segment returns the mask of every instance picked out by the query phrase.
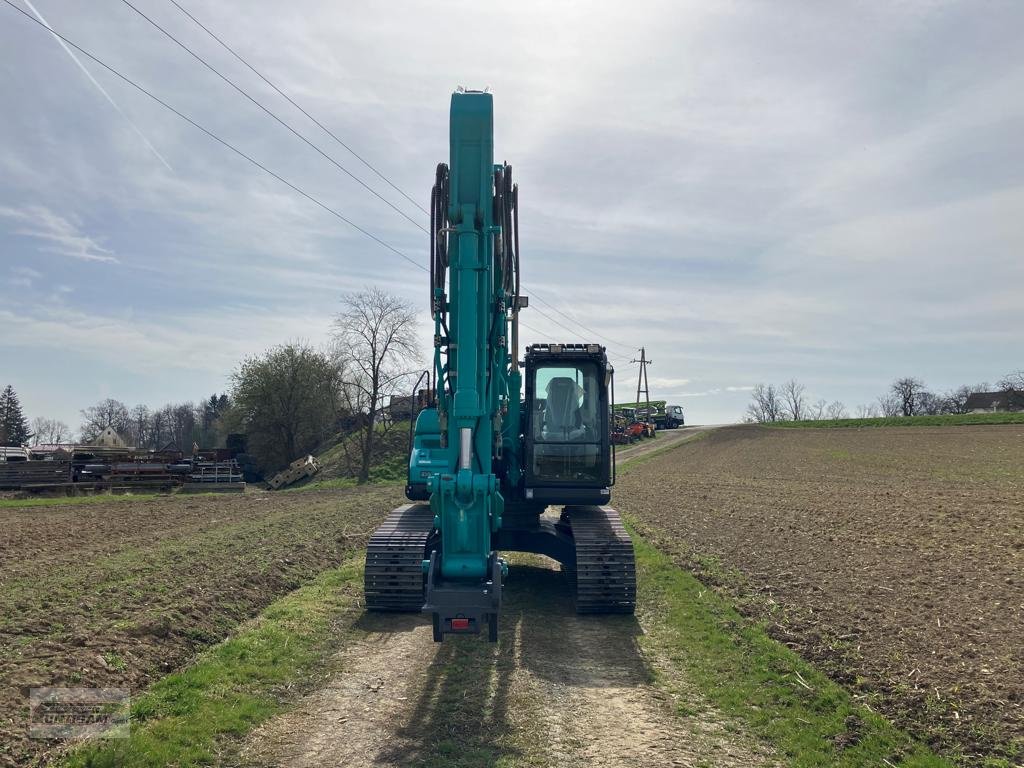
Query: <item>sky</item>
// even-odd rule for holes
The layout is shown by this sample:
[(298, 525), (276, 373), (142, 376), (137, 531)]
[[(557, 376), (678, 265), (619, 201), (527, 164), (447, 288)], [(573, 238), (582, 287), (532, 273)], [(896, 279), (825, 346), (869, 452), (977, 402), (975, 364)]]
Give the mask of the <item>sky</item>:
[[(1024, 48), (1020, 44), (1024, 5), (1018, 2), (498, 2), (370, 3), (179, 0), (180, 4), (425, 209), (436, 163), (446, 160), (449, 95), (458, 85), (494, 93), (496, 160), (512, 163), (519, 182), (523, 290), (558, 307), (571, 321), (535, 299), (523, 315), (523, 341), (597, 341), (607, 345), (617, 371), (617, 396), (635, 389), (638, 348), (647, 349), (651, 397), (681, 403), (693, 424), (740, 420), (755, 384), (800, 379), (811, 399), (841, 400), (850, 411), (881, 396), (895, 377), (915, 375), (937, 392), (1024, 369)], [(424, 363), (430, 346), (426, 274), (86, 59), (7, 5), (0, 4), (0, 384), (13, 384), (27, 414), (81, 424), (79, 410), (107, 397), (151, 405), (199, 399), (228, 388), (230, 372), (242, 358), (291, 339), (324, 344), (345, 293), (377, 285), (422, 305)], [(119, 0), (11, 0), (200, 124), (418, 263), (427, 264), (427, 236), (241, 95)], [(168, 0), (133, 0), (134, 5), (423, 227), (427, 217), (243, 66)]]

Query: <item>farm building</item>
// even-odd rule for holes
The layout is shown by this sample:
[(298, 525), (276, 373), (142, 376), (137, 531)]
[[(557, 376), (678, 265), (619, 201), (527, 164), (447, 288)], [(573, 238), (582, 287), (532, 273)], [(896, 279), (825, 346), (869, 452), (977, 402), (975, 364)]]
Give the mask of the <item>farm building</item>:
[(392, 396), (386, 410), (387, 415), (394, 420), (408, 419), (428, 406), (431, 401), (431, 391), (426, 389), (420, 389), (415, 396)]
[(1001, 412), (1015, 412), (1024, 411), (1024, 391), (1011, 390), (996, 392), (974, 393), (969, 396), (966, 402), (966, 411), (972, 413)]
[(112, 427), (108, 426), (91, 442), (91, 446), (98, 446), (114, 448), (123, 448), (127, 447), (125, 442)]

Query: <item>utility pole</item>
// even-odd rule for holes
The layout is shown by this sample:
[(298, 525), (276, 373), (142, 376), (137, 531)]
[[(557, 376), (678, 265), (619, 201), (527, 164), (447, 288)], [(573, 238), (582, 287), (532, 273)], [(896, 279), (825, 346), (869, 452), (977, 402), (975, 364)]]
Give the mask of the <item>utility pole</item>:
[(646, 358), (645, 346), (640, 348), (641, 355), (639, 360), (635, 359), (631, 360), (631, 363), (640, 363), (636, 399), (637, 408), (639, 407), (641, 390), (644, 393), (646, 405), (647, 413), (645, 417), (645, 421), (651, 418), (650, 409), (649, 392), (647, 372), (647, 366), (654, 362)]

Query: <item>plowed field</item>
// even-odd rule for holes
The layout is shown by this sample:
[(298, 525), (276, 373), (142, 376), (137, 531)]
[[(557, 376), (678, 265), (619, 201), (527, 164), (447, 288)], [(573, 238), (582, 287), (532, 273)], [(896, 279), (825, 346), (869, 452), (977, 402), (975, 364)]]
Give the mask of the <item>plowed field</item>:
[(136, 691), (190, 659), (196, 651), (217, 641), (275, 599), (364, 546), (370, 532), (386, 512), (402, 500), (398, 487), (339, 491), (160, 498), (81, 504), (55, 502), (54, 506), (0, 509), (0, 765), (24, 765), (45, 750), (49, 743), (26, 739), (27, 690), (37, 686), (124, 687)]
[(1024, 430), (1016, 425), (982, 427), (786, 430), (751, 427), (727, 428), (640, 463), (620, 475), (615, 504), (634, 519), (645, 536), (707, 582), (734, 595), (748, 615), (765, 622), (771, 634), (812, 660), (861, 698), (943, 752), (962, 755), (966, 765), (981, 765), (984, 758), (1002, 756), (1015, 764), (1024, 754)]

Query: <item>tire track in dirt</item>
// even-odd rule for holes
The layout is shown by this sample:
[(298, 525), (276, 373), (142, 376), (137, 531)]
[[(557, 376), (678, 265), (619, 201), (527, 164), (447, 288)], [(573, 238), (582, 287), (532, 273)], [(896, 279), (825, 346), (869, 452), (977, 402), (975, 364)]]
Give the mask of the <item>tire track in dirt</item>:
[[(266, 723), (251, 736), (240, 756), (250, 766), (347, 766), (471, 765), (588, 766), (623, 768), (630, 766), (775, 766), (758, 742), (731, 723), (727, 725), (695, 694), (670, 694), (655, 684), (651, 667), (664, 667), (664, 660), (648, 658), (638, 641), (644, 630), (634, 617), (576, 616), (565, 580), (551, 561), (534, 556), (516, 556), (506, 587), (499, 644), (492, 645), (475, 638), (450, 639), (434, 645), (429, 625), (419, 616), (367, 614), (354, 624), (357, 639), (331, 661), (335, 671), (326, 685), (302, 699), (293, 710)], [(699, 718), (676, 716), (675, 708), (704, 712)]]
[(658, 432), (658, 436), (653, 440), (646, 440), (635, 445), (617, 449), (616, 454), (616, 463), (620, 466), (624, 463), (641, 456), (677, 445), (695, 437), (701, 433), (714, 429), (721, 425), (709, 425), (705, 426), (682, 427), (669, 431), (663, 430)]

